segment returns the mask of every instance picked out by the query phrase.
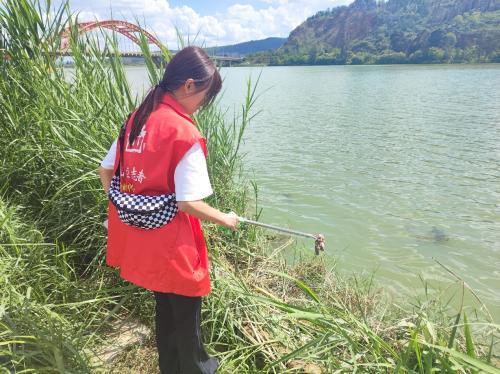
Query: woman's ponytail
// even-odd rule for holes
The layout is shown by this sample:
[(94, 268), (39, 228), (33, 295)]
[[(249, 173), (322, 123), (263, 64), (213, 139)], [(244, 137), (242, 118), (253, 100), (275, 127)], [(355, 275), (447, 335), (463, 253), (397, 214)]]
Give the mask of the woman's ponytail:
[(151, 113), (156, 107), (160, 99), (162, 94), (162, 90), (159, 85), (155, 85), (150, 91), (145, 98), (136, 111), (131, 125), (131, 129), (129, 137), (129, 144), (132, 145), (136, 138), (140, 133), (146, 121)]

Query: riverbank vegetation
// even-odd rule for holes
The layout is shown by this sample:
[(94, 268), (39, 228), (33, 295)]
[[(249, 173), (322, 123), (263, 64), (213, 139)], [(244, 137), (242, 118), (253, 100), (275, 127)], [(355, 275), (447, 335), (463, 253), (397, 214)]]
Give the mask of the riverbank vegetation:
[[(150, 293), (121, 280), (115, 271), (105, 266), (105, 233), (101, 225), (106, 215), (106, 199), (95, 171), (123, 120), (139, 101), (132, 93), (119, 58), (114, 58), (116, 44), (111, 36), (103, 50), (75, 30), (66, 4), (55, 10), (34, 0), (6, 0), (0, 11), (0, 24), (7, 36), (7, 52), (10, 58), (0, 60), (0, 126), (2, 133), (0, 140), (0, 363), (5, 372), (83, 373), (90, 372), (155, 372), (157, 366), (153, 338), (122, 353), (112, 362), (99, 361), (99, 354), (116, 322), (126, 319), (136, 320), (153, 328), (153, 299)], [(303, 250), (296, 264), (287, 265), (282, 256), (283, 249), (292, 243), (277, 240), (252, 227), (243, 227), (233, 234), (209, 224), (205, 226), (211, 261), (212, 292), (203, 304), (203, 336), (210, 353), (219, 357), (222, 373), (408, 372), (478, 372), (497, 373), (498, 358), (495, 354), (497, 325), (483, 322), (480, 312), (463, 306), (456, 311), (428, 293), (422, 300), (396, 304), (368, 278), (342, 276), (327, 266), (322, 258)], [(246, 127), (251, 121), (256, 86), (249, 80), (246, 100), (232, 121), (215, 105), (197, 115), (197, 122), (208, 139), (209, 155), (208, 164), (215, 192), (210, 202), (221, 209), (258, 217), (258, 188), (243, 178), (239, 146)], [(55, 62), (55, 52), (60, 44), (60, 31), (67, 26), (73, 27), (71, 47), (75, 62), (71, 75)], [(154, 66), (144, 37), (142, 43), (151, 85), (159, 80), (162, 68)]]

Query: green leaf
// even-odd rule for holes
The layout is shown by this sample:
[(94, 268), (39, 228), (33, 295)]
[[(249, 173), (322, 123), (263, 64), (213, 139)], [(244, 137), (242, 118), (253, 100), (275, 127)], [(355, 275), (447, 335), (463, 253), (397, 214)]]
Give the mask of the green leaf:
[(461, 352), (456, 351), (456, 350), (445, 347), (424, 342), (425, 345), (447, 353), (452, 357), (466, 364), (471, 368), (481, 370), (482, 373), (496, 374), (500, 374), (500, 370), (476, 358), (471, 357)]
[(458, 326), (459, 320), (460, 322), (461, 313), (458, 313), (455, 320), (452, 330), (449, 340), (448, 344), (448, 348), (452, 348), (455, 339), (456, 333)]
[(466, 348), (467, 354), (471, 357), (475, 358), (476, 357), (475, 352), (472, 334), (470, 327), (468, 323), (466, 314), (464, 312), (464, 331), (466, 342)]

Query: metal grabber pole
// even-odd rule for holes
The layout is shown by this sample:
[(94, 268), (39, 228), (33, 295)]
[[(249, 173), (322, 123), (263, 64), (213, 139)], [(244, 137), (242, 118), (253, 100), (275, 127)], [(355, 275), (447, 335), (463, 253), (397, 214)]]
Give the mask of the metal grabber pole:
[[(316, 234), (316, 235), (299, 231), (289, 229), (280, 227), (273, 225), (263, 223), (238, 216), (238, 218), (241, 223), (245, 223), (254, 225), (262, 227), (268, 229), (294, 235), (299, 236), (315, 239), (315, 252), (318, 256), (320, 251), (324, 251), (325, 247), (325, 239), (324, 235), (320, 234)], [(234, 212), (229, 213), (236, 215)]]

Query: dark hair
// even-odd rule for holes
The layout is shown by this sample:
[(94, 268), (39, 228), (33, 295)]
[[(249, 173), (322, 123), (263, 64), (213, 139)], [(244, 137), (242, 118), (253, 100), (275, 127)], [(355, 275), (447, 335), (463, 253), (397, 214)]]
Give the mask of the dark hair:
[(205, 98), (202, 105), (206, 106), (212, 103), (222, 86), (222, 80), (218, 71), (215, 65), (208, 55), (202, 48), (194, 46), (189, 46), (176, 53), (167, 65), (162, 79), (160, 83), (153, 87), (137, 109), (131, 124), (131, 131), (129, 137), (130, 145), (134, 142), (135, 138), (139, 135), (146, 121), (151, 113), (157, 106), (160, 99), (165, 92), (172, 92), (183, 85), (189, 78), (193, 79), (197, 88), (201, 91), (208, 88)]

